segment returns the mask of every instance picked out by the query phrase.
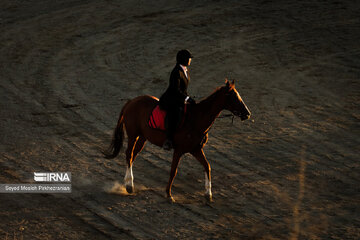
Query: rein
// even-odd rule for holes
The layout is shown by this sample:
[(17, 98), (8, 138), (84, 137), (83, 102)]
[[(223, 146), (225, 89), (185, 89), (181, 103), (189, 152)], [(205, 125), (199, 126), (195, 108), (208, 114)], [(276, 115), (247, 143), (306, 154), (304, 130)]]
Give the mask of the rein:
[[(221, 118), (226, 118), (231, 117), (232, 118), (231, 122), (233, 125), (235, 115), (232, 113), (228, 113), (230, 114), (223, 114), (217, 118), (223, 119)], [(201, 97), (193, 96), (194, 99), (199, 98), (197, 99), (201, 99), (204, 97)]]

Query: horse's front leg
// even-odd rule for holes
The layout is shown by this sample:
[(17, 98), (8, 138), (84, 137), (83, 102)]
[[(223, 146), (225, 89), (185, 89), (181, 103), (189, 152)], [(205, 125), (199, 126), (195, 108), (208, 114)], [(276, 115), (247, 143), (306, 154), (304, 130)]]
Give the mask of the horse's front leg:
[(209, 163), (207, 160), (203, 151), (203, 149), (200, 149), (196, 151), (191, 153), (203, 166), (205, 171), (205, 197), (206, 197), (208, 201), (212, 201), (211, 181), (211, 168)]
[(179, 162), (182, 155), (175, 150), (173, 155), (173, 159), (171, 167), (170, 176), (168, 184), (166, 190), (167, 196), (172, 202), (176, 202), (175, 201), (171, 194), (171, 189), (175, 176), (176, 176)]

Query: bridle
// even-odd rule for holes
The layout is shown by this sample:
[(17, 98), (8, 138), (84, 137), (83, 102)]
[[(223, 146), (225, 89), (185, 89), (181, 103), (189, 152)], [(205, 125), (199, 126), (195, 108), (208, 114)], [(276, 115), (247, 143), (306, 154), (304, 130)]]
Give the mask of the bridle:
[(235, 114), (231, 113), (229, 114), (224, 114), (218, 117), (219, 118), (226, 118), (231, 117), (232, 119), (231, 123), (232, 121), (232, 125), (233, 124), (235, 116)]

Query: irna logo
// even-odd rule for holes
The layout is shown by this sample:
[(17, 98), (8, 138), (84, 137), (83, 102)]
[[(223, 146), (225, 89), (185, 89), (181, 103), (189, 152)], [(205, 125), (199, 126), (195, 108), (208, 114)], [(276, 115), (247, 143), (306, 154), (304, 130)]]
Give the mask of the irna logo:
[(71, 182), (71, 173), (67, 172), (56, 172), (58, 173), (52, 172), (42, 173), (34, 172), (34, 180), (37, 182)]

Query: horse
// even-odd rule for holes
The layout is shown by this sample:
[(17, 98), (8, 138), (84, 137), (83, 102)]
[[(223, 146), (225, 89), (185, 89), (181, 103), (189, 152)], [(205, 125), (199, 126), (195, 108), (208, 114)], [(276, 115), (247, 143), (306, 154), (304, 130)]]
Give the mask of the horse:
[[(211, 167), (204, 153), (203, 149), (208, 139), (208, 133), (215, 120), (223, 110), (229, 110), (233, 114), (243, 120), (249, 119), (251, 114), (235, 87), (234, 79), (231, 83), (226, 78), (225, 85), (218, 87), (210, 96), (195, 104), (187, 105), (187, 111), (185, 119), (174, 135), (173, 147), (174, 149), (169, 180), (166, 189), (167, 196), (173, 203), (175, 201), (171, 193), (171, 188), (175, 177), (177, 173), (178, 165), (181, 158), (185, 153), (189, 153), (195, 157), (205, 169), (205, 196), (208, 201), (212, 201), (211, 180)], [(105, 157), (109, 159), (115, 158), (118, 155), (123, 144), (124, 134), (125, 129), (128, 137), (126, 153), (126, 161), (127, 167), (124, 180), (126, 189), (128, 193), (132, 193), (134, 190), (132, 165), (135, 159), (138, 154), (143, 148), (147, 140), (158, 147), (162, 147), (166, 139), (166, 132), (149, 127), (148, 122), (150, 115), (159, 102), (156, 97), (147, 95), (143, 96), (139, 96), (127, 102), (122, 109), (113, 136), (111, 144), (107, 152), (104, 152)]]

